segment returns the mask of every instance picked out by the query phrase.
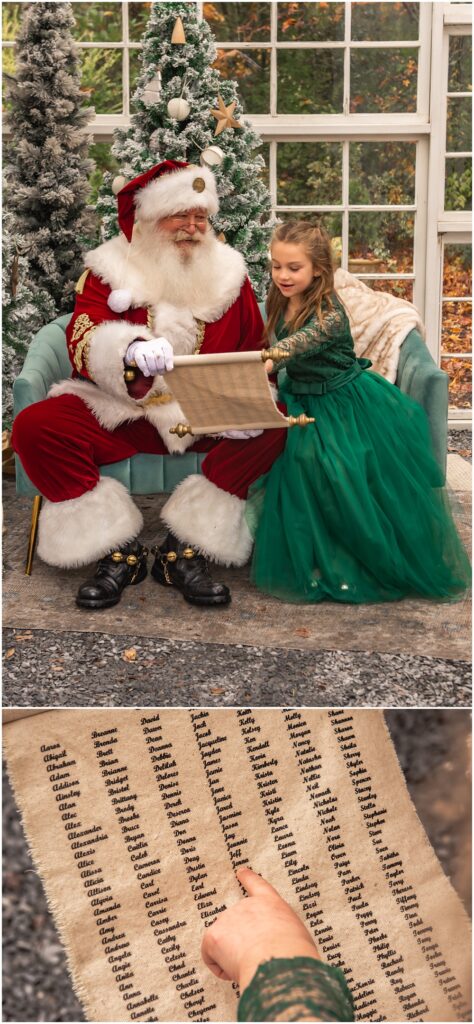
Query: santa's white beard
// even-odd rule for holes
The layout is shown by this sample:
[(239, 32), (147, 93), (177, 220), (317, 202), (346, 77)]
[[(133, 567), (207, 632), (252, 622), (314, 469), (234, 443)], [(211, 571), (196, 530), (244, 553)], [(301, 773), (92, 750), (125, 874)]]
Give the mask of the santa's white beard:
[(177, 306), (193, 307), (200, 304), (209, 289), (210, 277), (210, 265), (213, 260), (217, 243), (215, 237), (210, 229), (195, 242), (187, 244), (181, 248), (168, 234), (145, 222), (140, 222), (139, 230), (134, 234), (130, 249), (130, 258), (150, 282), (151, 292), (155, 292), (158, 281), (160, 294), (170, 303)]

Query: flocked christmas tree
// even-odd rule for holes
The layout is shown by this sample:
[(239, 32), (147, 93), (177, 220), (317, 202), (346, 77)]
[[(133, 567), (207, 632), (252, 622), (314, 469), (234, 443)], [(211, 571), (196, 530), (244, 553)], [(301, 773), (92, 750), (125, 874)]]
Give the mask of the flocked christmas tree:
[(23, 364), (27, 349), (34, 334), (55, 316), (55, 304), (47, 290), (31, 284), (31, 274), (26, 252), (26, 240), (15, 231), (12, 214), (4, 213), (3, 220), (2, 304), (3, 308), (2, 319), (2, 424), (5, 429), (10, 428), (13, 414), (12, 384)]
[(80, 64), (71, 31), (74, 22), (71, 3), (38, 2), (24, 5), (22, 24), (15, 47), (15, 77), (8, 82), (11, 105), (5, 116), (11, 134), (8, 141), (5, 171), (7, 180), (6, 207), (13, 215), (14, 231), (22, 236), (28, 256), (31, 289), (46, 287), (53, 298), (58, 314), (72, 309), (75, 283), (82, 270), (81, 252), (89, 243), (91, 216), (86, 207), (89, 190), (88, 176), (93, 166), (87, 155), (90, 141), (84, 131), (90, 112), (82, 107), (83, 97), (80, 91)]
[[(261, 177), (264, 160), (255, 150), (262, 144), (257, 134), (243, 119), (236, 83), (222, 78), (212, 65), (217, 55), (212, 34), (206, 22), (198, 19), (197, 4), (182, 2), (156, 2), (152, 4), (148, 26), (143, 38), (142, 70), (132, 102), (134, 109), (129, 130), (117, 129), (112, 151), (119, 163), (124, 179), (129, 180), (166, 158), (210, 165), (216, 176), (221, 210), (212, 220), (215, 231), (244, 256), (252, 283), (258, 298), (264, 297), (268, 283), (268, 243), (270, 231), (270, 195)], [(108, 174), (99, 193), (97, 210), (102, 219), (104, 237), (108, 238), (117, 232), (116, 201), (112, 191), (112, 176)]]

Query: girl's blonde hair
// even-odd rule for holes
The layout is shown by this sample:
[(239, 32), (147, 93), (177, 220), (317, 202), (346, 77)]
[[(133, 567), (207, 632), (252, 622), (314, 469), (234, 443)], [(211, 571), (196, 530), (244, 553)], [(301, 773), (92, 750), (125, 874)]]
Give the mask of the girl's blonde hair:
[[(321, 324), (323, 319), (321, 308), (323, 298), (326, 297), (329, 306), (332, 307), (331, 294), (334, 289), (334, 272), (330, 237), (322, 225), (304, 221), (288, 221), (278, 226), (274, 232), (270, 244), (281, 242), (302, 245), (314, 268), (321, 276), (315, 277), (302, 296), (302, 307), (288, 326), (290, 334), (299, 329), (315, 313)], [(270, 286), (266, 304), (267, 320), (265, 331), (267, 339), (271, 339), (281, 316), (286, 308), (287, 300), (272, 281)]]

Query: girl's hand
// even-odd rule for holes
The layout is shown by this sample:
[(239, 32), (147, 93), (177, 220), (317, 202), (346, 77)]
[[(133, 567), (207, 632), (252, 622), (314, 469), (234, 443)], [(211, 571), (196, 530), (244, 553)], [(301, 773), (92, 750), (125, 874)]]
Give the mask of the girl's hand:
[(221, 913), (206, 931), (202, 943), (201, 951), (204, 962), (215, 975), (223, 980), (237, 982), (241, 992), (247, 987), (261, 963), (275, 957), (307, 956), (320, 959), (312, 937), (300, 919), (270, 884), (249, 868), (240, 868), (237, 873), (238, 880), (248, 893), (248, 897)]
[(264, 366), (267, 373), (267, 374), (271, 374), (273, 370), (274, 366), (273, 360), (269, 359), (268, 358), (265, 362)]

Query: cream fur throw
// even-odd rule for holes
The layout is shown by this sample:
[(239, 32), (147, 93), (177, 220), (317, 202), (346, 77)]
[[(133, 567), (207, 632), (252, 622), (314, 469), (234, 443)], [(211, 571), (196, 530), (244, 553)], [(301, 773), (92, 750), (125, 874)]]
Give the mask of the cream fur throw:
[(424, 338), (424, 327), (419, 314), (414, 305), (387, 292), (376, 292), (350, 273), (342, 269), (338, 269), (335, 274), (335, 289), (344, 305), (348, 315), (357, 356), (372, 359), (373, 369), (393, 383), (396, 379), (400, 347), (408, 333), (416, 328)]

